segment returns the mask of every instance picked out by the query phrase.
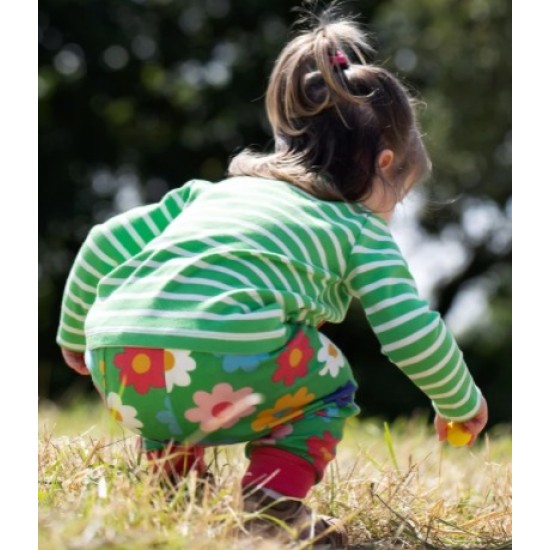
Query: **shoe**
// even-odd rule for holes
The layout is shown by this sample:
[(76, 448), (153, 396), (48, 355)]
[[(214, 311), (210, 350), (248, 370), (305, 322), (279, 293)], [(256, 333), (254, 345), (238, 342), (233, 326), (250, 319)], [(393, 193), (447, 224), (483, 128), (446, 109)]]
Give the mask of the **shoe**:
[(344, 549), (348, 547), (348, 536), (344, 525), (340, 520), (327, 516), (316, 516), (310, 508), (303, 504), (301, 500), (289, 498), (274, 498), (264, 493), (262, 489), (256, 489), (251, 493), (244, 496), (243, 503), (244, 512), (256, 516), (245, 520), (245, 527), (251, 534), (263, 537), (290, 539), (290, 541), (311, 541), (313, 549)]

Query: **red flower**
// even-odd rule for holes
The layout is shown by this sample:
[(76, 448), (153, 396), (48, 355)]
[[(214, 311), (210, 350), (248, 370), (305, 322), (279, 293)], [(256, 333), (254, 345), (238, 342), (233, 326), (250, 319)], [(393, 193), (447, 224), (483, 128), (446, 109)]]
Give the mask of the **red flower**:
[(136, 392), (142, 394), (147, 393), (150, 388), (165, 388), (165, 379), (164, 350), (160, 349), (142, 348), (129, 347), (125, 348), (123, 352), (116, 355), (113, 360), (115, 366), (120, 369), (120, 379), (122, 384), (129, 386), (134, 386)]
[(286, 350), (278, 356), (277, 362), (280, 366), (273, 374), (272, 379), (274, 382), (283, 381), (284, 385), (288, 386), (292, 385), (297, 377), (302, 377), (307, 374), (308, 364), (314, 354), (314, 350), (311, 346), (307, 337), (303, 331), (300, 331), (294, 339), (290, 341)]
[(309, 456), (313, 459), (314, 465), (317, 471), (323, 473), (328, 463), (335, 457), (337, 444), (339, 443), (340, 439), (332, 436), (329, 431), (324, 431), (322, 438), (315, 436), (309, 437), (306, 441)]

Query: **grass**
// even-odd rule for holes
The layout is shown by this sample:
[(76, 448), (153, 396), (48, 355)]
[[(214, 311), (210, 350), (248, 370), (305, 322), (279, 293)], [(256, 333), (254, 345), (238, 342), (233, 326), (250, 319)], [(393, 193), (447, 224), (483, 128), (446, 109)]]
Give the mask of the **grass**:
[[(130, 550), (191, 548), (195, 550), (266, 550), (284, 548), (281, 543), (247, 536), (243, 526), (243, 514), (240, 510), (239, 483), (247, 464), (240, 445), (207, 450), (207, 460), (217, 479), (217, 487), (201, 490), (201, 485), (193, 475), (175, 491), (167, 493), (136, 450), (136, 437), (113, 424), (98, 402), (85, 402), (62, 410), (49, 403), (39, 407), (38, 483), (39, 517), (39, 549), (44, 550), (86, 550), (105, 549)], [(307, 503), (318, 512), (346, 519), (352, 549), (511, 549), (511, 434), (507, 426), (496, 427), (472, 449), (455, 449), (439, 443), (425, 418), (399, 420), (388, 426), (377, 420), (350, 422), (336, 460), (331, 465), (322, 483), (314, 487)], [(295, 548), (305, 550), (299, 543)]]

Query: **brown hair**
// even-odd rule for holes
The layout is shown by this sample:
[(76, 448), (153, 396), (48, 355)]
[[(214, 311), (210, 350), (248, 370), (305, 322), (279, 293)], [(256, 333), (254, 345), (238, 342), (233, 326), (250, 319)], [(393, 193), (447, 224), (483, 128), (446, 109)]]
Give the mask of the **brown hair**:
[[(404, 196), (403, 186), (407, 175), (418, 181), (429, 175), (430, 163), (422, 142), (415, 115), (413, 99), (397, 78), (384, 68), (367, 63), (365, 57), (371, 53), (371, 48), (357, 23), (345, 18), (334, 19), (330, 13), (318, 18), (314, 28), (300, 32), (280, 53), (270, 77), (265, 103), (268, 117), (275, 139), (275, 153), (259, 154), (246, 150), (234, 157), (229, 166), (229, 175), (249, 175), (289, 181), (326, 200), (358, 201), (367, 199), (372, 191), (374, 175), (380, 175), (376, 161), (379, 153), (386, 148), (393, 150), (395, 155), (395, 177), (383, 182), (395, 195), (396, 202)], [(342, 52), (347, 58), (338, 57), (334, 64), (334, 56)]]

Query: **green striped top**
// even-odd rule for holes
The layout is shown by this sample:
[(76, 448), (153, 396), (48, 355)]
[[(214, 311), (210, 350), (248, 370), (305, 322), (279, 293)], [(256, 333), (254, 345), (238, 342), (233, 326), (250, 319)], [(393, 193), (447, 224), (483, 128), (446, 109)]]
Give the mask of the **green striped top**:
[(360, 205), (323, 201), (286, 182), (249, 177), (234, 177), (215, 184), (196, 179), (167, 194), (158, 204), (135, 208), (93, 228), (82, 246), (73, 265), (64, 292), (57, 343), (73, 351), (118, 345), (184, 349), (218, 353), (261, 353), (283, 347), (301, 323), (316, 326), (325, 321), (342, 322), (353, 296), (361, 302), (368, 320), (380, 342), (383, 353), (428, 396), (441, 416), (455, 420), (467, 420), (479, 410), (481, 397), (455, 341), (438, 314), (420, 298), (410, 271), (384, 220)]

